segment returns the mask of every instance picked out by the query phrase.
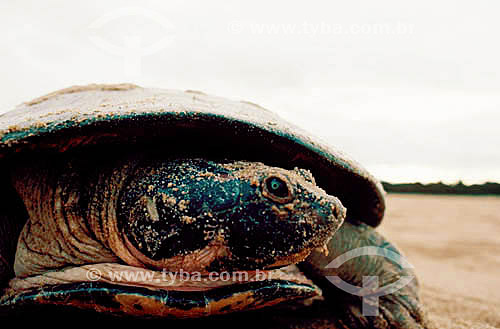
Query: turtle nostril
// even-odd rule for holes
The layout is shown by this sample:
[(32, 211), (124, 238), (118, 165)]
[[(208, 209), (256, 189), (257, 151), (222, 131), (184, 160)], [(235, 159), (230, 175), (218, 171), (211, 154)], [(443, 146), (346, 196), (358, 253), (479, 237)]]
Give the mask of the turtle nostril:
[(341, 211), (338, 206), (337, 207), (334, 203), (331, 207), (332, 209), (332, 213), (334, 214), (335, 218), (339, 219), (340, 216), (341, 218)]
[(337, 205), (336, 207), (335, 203), (331, 203), (330, 207), (332, 212), (336, 217), (337, 214)]
[(336, 224), (340, 225), (344, 221), (346, 212), (345, 208), (340, 202), (337, 198), (330, 196), (325, 201), (327, 202), (323, 203), (324, 222), (327, 224)]

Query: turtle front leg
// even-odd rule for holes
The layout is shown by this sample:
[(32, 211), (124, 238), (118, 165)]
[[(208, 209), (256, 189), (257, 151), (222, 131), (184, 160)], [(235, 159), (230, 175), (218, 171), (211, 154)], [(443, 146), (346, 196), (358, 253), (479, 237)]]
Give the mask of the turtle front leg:
[(414, 272), (411, 266), (404, 258), (399, 250), (371, 227), (361, 223), (356, 226), (346, 221), (328, 244), (328, 256), (323, 252), (315, 251), (299, 266), (323, 288), (329, 315), (327, 319), (340, 328), (430, 328), (418, 295), (419, 286)]

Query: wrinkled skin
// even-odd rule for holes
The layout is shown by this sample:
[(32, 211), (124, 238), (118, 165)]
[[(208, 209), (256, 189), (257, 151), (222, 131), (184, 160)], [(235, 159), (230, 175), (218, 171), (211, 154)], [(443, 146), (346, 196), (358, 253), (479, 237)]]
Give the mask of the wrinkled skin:
[(122, 262), (131, 266), (174, 272), (179, 270), (199, 272), (249, 270), (280, 267), (301, 261), (315, 248), (322, 247), (341, 224), (345, 213), (339, 201), (315, 186), (311, 178), (299, 170), (285, 170), (254, 162), (237, 161), (217, 162), (195, 159), (166, 160), (162, 159), (125, 159), (116, 161), (110, 159), (95, 172), (85, 172), (88, 165), (75, 160), (59, 167), (56, 163), (41, 164), (36, 168), (19, 168), (13, 184), (24, 201), (30, 218), (23, 229), (17, 248), (14, 269), (18, 277), (36, 275), (67, 266), (100, 263)]
[[(289, 305), (284, 305), (280, 308), (268, 309), (246, 313), (235, 313), (221, 317), (206, 319), (192, 319), (152, 321), (147, 323), (171, 327), (184, 326), (205, 326), (221, 328), (233, 328), (236, 322), (240, 328), (270, 328), (274, 329), (291, 328), (324, 328), (334, 329), (357, 328), (434, 328), (427, 320), (418, 296), (416, 281), (411, 285), (395, 294), (382, 297), (380, 301), (381, 313), (380, 317), (361, 317), (361, 301), (359, 297), (349, 296), (324, 280), (322, 287), (326, 299), (322, 302), (316, 302), (311, 306), (295, 308), (292, 312)], [(367, 274), (371, 275), (378, 274), (386, 278), (381, 280), (380, 286), (385, 286), (384, 280), (389, 282), (402, 275), (409, 275), (408, 271), (402, 272), (390, 263), (386, 263), (378, 257), (360, 257), (347, 262), (337, 271), (330, 271), (329, 275), (338, 275), (344, 280), (355, 285), (361, 286), (362, 278), (356, 271), (362, 269), (376, 269), (374, 273), (368, 270)], [(371, 228), (364, 225), (358, 226), (348, 223), (344, 223), (335, 236), (338, 243), (329, 243), (329, 251), (334, 245), (339, 246), (343, 241), (345, 245), (340, 251), (319, 262), (326, 262), (335, 258), (334, 255), (362, 246), (384, 245), (387, 241)], [(52, 323), (52, 318), (56, 316), (63, 321), (64, 317), (58, 308), (51, 312), (35, 313), (38, 319), (43, 323)], [(126, 324), (144, 324), (141, 320), (135, 321), (131, 319), (122, 320), (100, 316), (99, 321), (115, 325)], [(312, 275), (310, 262), (324, 257), (318, 253), (314, 253), (300, 266), (307, 274)], [(88, 319), (88, 314), (73, 313), (65, 313), (69, 315), (68, 321), (76, 316), (84, 316)], [(25, 321), (25, 315), (21, 314), (15, 321)], [(315, 274), (315, 279), (320, 280), (325, 279)]]
[[(15, 275), (0, 302), (0, 306), (10, 307), (32, 303), (65, 304), (69, 301), (76, 307), (95, 309), (104, 312), (140, 316), (194, 317), (256, 309), (291, 300), (317, 297), (322, 293), (312, 282), (295, 270), (280, 268), (302, 261), (313, 249), (322, 248), (342, 223), (346, 211), (339, 200), (317, 187), (310, 172), (300, 169), (286, 170), (256, 162), (195, 159), (165, 159), (162, 155), (148, 153), (129, 157), (106, 156), (87, 159), (86, 155), (42, 161), (36, 167), (17, 167), (12, 176), (13, 185), (24, 203), (29, 218), (19, 236), (13, 268)], [(136, 273), (155, 276), (152, 280), (113, 280), (114, 274)], [(231, 274), (240, 271), (249, 272), (240, 279), (210, 278), (211, 273)], [(193, 280), (178, 279), (182, 272), (192, 273)], [(96, 283), (89, 275), (97, 270), (101, 273)], [(267, 277), (258, 280), (256, 270), (264, 270)]]
[[(369, 328), (430, 328), (418, 298), (418, 286), (416, 278), (398, 291), (379, 297), (380, 309), (378, 316), (363, 316), (361, 298), (344, 292), (325, 279), (326, 276), (338, 276), (343, 280), (355, 286), (363, 286), (363, 276), (377, 276), (381, 288), (405, 276), (414, 276), (413, 270), (399, 266), (387, 258), (376, 256), (361, 256), (348, 261), (338, 268), (325, 268), (329, 263), (344, 253), (359, 247), (372, 246), (384, 248), (400, 254), (396, 247), (388, 242), (372, 228), (364, 224), (353, 224), (346, 221), (330, 240), (323, 235), (332, 235), (340, 223), (334, 221), (344, 216), (336, 211), (341, 207), (336, 200), (324, 196), (324, 191), (316, 188), (313, 177), (305, 170), (297, 169), (291, 173), (275, 167), (272, 172), (299, 178), (297, 183), (311, 192), (309, 203), (327, 206), (320, 201), (322, 197), (333, 202), (333, 210), (323, 210), (325, 218), (333, 214), (334, 223), (320, 235), (320, 228), (316, 229), (317, 236), (296, 240), (290, 239), (291, 245), (281, 249), (279, 242), (287, 240), (285, 235), (293, 236), (294, 232), (308, 229), (297, 227), (264, 229), (260, 234), (274, 233), (254, 244), (255, 238), (247, 240), (242, 236), (237, 235), (241, 221), (231, 222), (232, 217), (244, 218), (237, 213), (251, 208), (230, 211), (225, 223), (233, 223), (227, 234), (222, 237), (226, 246), (232, 246), (230, 233), (236, 234), (235, 242), (249, 243), (249, 248), (257, 253), (249, 254), (235, 252), (230, 260), (224, 256), (206, 266), (220, 270), (249, 269), (257, 267), (280, 266), (298, 262), (310, 253), (309, 257), (299, 264), (300, 268), (322, 288), (325, 302), (317, 302), (307, 311), (290, 314), (283, 307), (276, 315), (264, 312), (260, 315), (268, 320), (271, 327), (297, 326), (302, 327)], [(180, 197), (173, 188), (180, 187), (194, 204), (199, 197), (195, 191), (214, 188), (197, 179), (201, 166), (207, 166), (202, 159), (190, 162), (167, 182), (158, 187), (159, 181), (177, 171), (176, 167), (149, 162), (145, 165), (134, 164), (116, 172), (116, 165), (99, 172), (86, 186), (87, 176), (83, 178), (70, 170), (54, 171), (47, 167), (45, 172), (37, 170), (38, 176), (28, 173), (26, 177), (34, 186), (39, 185), (41, 196), (47, 184), (55, 184), (54, 191), (60, 191), (60, 198), (67, 207), (69, 216), (76, 218), (74, 202), (79, 201), (71, 196), (85, 184), (84, 208), (88, 208), (87, 218), (92, 218), (88, 227), (84, 225), (77, 240), (69, 234), (58, 237), (62, 240), (73, 240), (73, 246), (84, 241), (96, 254), (72, 255), (56, 265), (61, 268), (71, 261), (76, 265), (91, 263), (100, 258), (102, 262), (124, 262), (133, 265), (158, 269), (175, 263), (163, 262), (167, 258), (186, 255), (205, 246), (201, 240), (190, 248), (164, 239), (171, 250), (178, 250), (173, 253), (149, 239), (145, 239), (151, 218), (162, 214), (164, 206), (168, 206), (169, 202), (158, 202)], [(116, 224), (117, 229), (126, 232), (124, 236), (127, 244), (120, 244), (112, 237), (113, 231), (106, 231), (107, 219), (95, 219), (102, 213), (106, 203), (102, 195), (120, 195), (116, 212), (118, 220)], [(249, 185), (262, 186), (262, 176), (253, 184), (249, 174), (256, 171), (265, 172), (266, 168), (261, 165), (242, 162), (230, 162), (221, 169), (229, 171), (216, 179), (220, 184), (228, 175), (248, 179)], [(18, 251), (16, 272), (21, 276), (43, 273), (55, 265), (51, 261), (39, 260), (32, 264), (18, 264), (22, 261), (37, 259), (31, 255), (22, 258), (22, 251)], [(208, 217), (198, 210), (202, 208), (199, 204), (192, 207), (181, 207), (182, 227), (192, 221)], [(17, 190), (25, 198), (28, 209), (33, 217), (39, 209), (29, 191), (23, 192), (24, 181), (17, 181)], [(289, 223), (301, 222), (301, 217), (311, 218), (310, 209), (297, 207), (286, 216), (297, 217)], [(227, 214), (226, 209), (234, 209), (234, 202), (228, 202), (225, 192), (221, 195), (220, 214)], [(165, 231), (161, 222), (152, 231), (154, 236)], [(314, 250), (328, 240), (328, 254), (323, 250)], [(282, 239), (271, 239), (281, 228), (285, 234)], [(178, 234), (187, 234), (188, 240), (193, 233), (180, 230)], [(239, 321), (238, 316), (232, 316), (227, 321)], [(272, 209), (274, 199), (270, 202), (265, 209)], [(150, 210), (152, 199), (157, 210)], [(258, 233), (259, 225), (249, 229)], [(268, 257), (272, 248), (276, 256)], [(322, 195), (314, 202), (314, 194)], [(196, 188), (183, 189), (186, 184)], [(229, 228), (225, 224), (218, 231)], [(277, 218), (284, 215), (275, 211)], [(222, 324), (223, 320), (210, 320)], [(282, 202), (276, 204), (282, 210)], [(31, 238), (41, 239), (36, 234)], [(47, 241), (38, 241), (44, 246)], [(292, 246), (297, 248), (287, 253)], [(165, 198), (160, 193), (168, 193)], [(88, 234), (89, 227), (93, 234)], [(89, 238), (95, 236), (96, 240)]]

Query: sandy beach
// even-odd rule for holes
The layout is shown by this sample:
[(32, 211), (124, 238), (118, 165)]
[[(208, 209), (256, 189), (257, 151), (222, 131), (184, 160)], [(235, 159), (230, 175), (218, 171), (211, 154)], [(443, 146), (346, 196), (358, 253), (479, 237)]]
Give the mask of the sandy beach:
[(395, 242), (403, 251), (411, 263), (415, 266), (422, 288), (422, 297), (427, 306), (430, 317), (438, 328), (500, 328), (500, 197), (489, 197), (389, 194), (387, 198), (387, 208), (386, 217), (379, 230), (391, 241)]

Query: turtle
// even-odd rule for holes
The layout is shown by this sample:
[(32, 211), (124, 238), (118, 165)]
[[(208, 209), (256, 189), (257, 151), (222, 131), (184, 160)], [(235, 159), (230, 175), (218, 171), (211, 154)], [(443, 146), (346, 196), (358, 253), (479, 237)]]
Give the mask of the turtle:
[[(7, 316), (15, 313), (47, 308), (65, 309), (132, 318), (188, 319), (222, 317), (269, 310), (298, 310), (309, 307), (332, 326), (355, 328), (426, 328), (430, 325), (419, 297), (419, 285), (412, 267), (402, 264), (403, 254), (375, 230), (385, 216), (385, 193), (380, 182), (358, 163), (347, 155), (253, 102), (232, 100), (195, 91), (146, 88), (127, 83), (72, 86), (29, 101), (0, 116), (0, 179), (3, 199), (0, 208), (0, 314)], [(391, 292), (386, 289), (405, 278), (412, 278)], [(371, 305), (373, 313), (366, 314)]]

